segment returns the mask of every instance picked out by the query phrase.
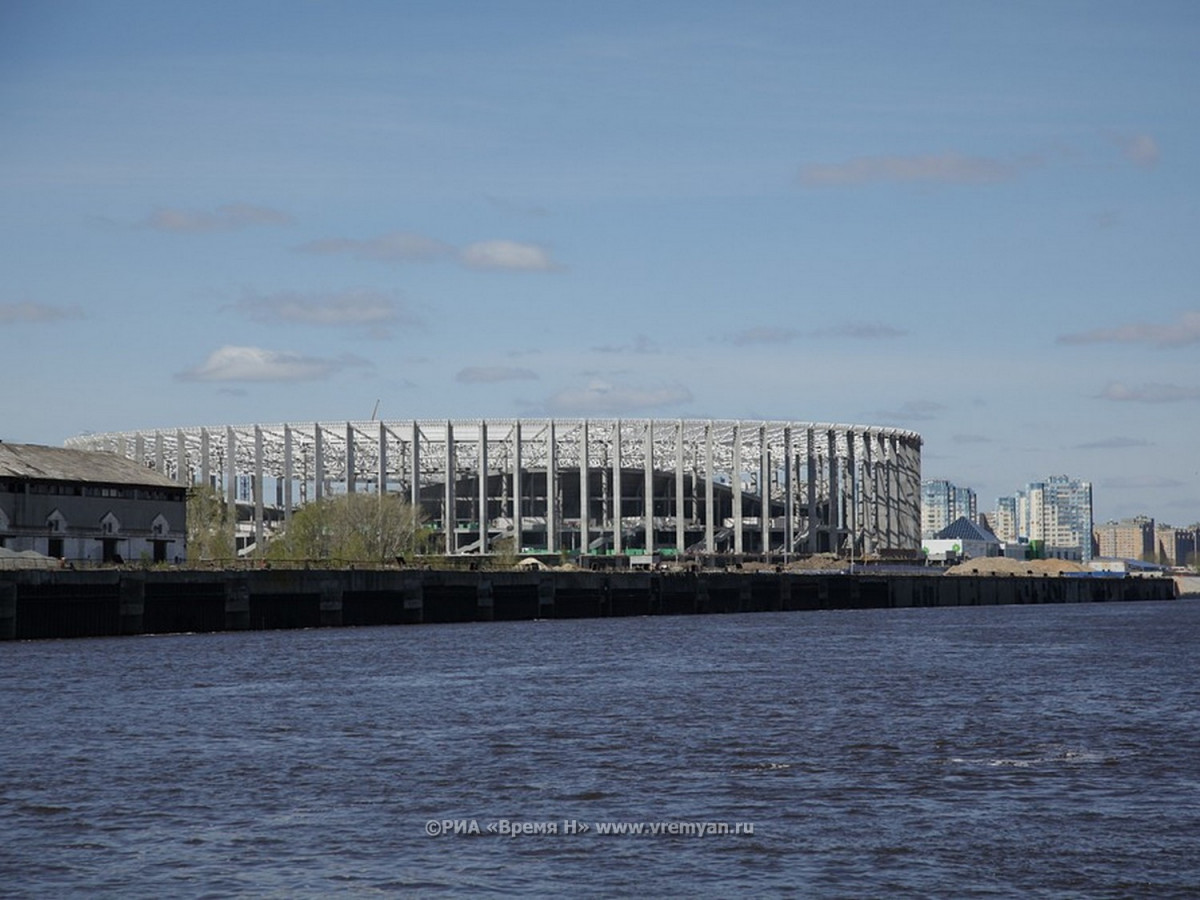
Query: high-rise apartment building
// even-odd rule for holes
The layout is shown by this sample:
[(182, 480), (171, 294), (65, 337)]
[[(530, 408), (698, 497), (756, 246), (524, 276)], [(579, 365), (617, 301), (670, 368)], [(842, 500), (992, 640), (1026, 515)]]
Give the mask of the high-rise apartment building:
[(1143, 516), (1110, 522), (1095, 527), (1095, 531), (1098, 556), (1105, 557), (1136, 560), (1150, 562), (1156, 561), (1155, 536), (1156, 527), (1153, 519)]
[(990, 523), (993, 533), (1003, 542), (1009, 543), (1019, 541), (1019, 525), (1017, 515), (1017, 505), (1015, 497), (1002, 497), (997, 500), (996, 507)]
[(975, 492), (969, 488), (959, 487), (946, 480), (928, 480), (921, 483), (921, 526), (923, 538), (931, 538), (959, 518), (966, 518), (972, 522), (977, 522), (977, 501)]
[(1200, 529), (1195, 527), (1183, 528), (1176, 528), (1166, 525), (1157, 525), (1154, 530), (1153, 538), (1157, 557), (1156, 561), (1171, 566), (1194, 566), (1198, 560), (1197, 553), (1200, 543)]
[[(1033, 482), (1010, 498), (1001, 498), (997, 501), (996, 534), (1002, 540), (1023, 539), (1028, 541), (1035, 554), (1047, 557), (1074, 559), (1087, 562), (1092, 558), (1092, 495), (1090, 482), (1073, 479), (1064, 475), (1051, 477), (1043, 482)], [(1006, 531), (1004, 520), (1010, 510), (1015, 521), (1015, 537)]]

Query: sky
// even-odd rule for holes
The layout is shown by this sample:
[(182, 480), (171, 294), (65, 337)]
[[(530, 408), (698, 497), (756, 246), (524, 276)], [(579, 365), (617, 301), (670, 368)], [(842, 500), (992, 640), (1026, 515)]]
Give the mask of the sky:
[(1200, 519), (1200, 5), (1190, 1), (705, 2), (453, 2), (4, 0), (0, 15), (0, 439), (56, 445), (79, 433), (228, 424), (427, 418), (583, 417), (764, 419), (902, 426), (924, 436), (922, 474), (975, 489), (982, 512), (1030, 482), (1061, 474), (1091, 481), (1096, 522), (1142, 514), (1180, 526)]

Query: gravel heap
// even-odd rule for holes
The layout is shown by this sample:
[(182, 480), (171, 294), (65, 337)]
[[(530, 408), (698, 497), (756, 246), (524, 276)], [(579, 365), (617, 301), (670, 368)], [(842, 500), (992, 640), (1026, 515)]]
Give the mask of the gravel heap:
[(1066, 572), (1082, 572), (1089, 571), (1088, 567), (1076, 562), (1056, 559), (1021, 560), (1004, 557), (985, 557), (965, 561), (946, 570), (945, 575), (1011, 575), (1056, 576)]

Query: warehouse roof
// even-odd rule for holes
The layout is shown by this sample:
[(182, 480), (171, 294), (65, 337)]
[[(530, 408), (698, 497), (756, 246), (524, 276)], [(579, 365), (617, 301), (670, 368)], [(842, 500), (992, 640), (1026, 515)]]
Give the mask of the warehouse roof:
[(29, 444), (13, 444), (0, 441), (0, 477), (73, 482), (139, 485), (161, 487), (180, 487), (171, 479), (132, 460), (111, 452), (88, 451)]

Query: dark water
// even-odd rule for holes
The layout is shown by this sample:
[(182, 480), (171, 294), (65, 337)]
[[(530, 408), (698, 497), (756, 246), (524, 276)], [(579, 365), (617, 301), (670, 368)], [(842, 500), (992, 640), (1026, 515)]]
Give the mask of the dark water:
[[(861, 611), (381, 628), (37, 642), (0, 645), (0, 894), (47, 896), (538, 894), (1127, 897), (1200, 896), (1200, 601), (1168, 603)], [(747, 824), (753, 834), (599, 834), (607, 824)], [(560, 833), (510, 836), (511, 822)]]

